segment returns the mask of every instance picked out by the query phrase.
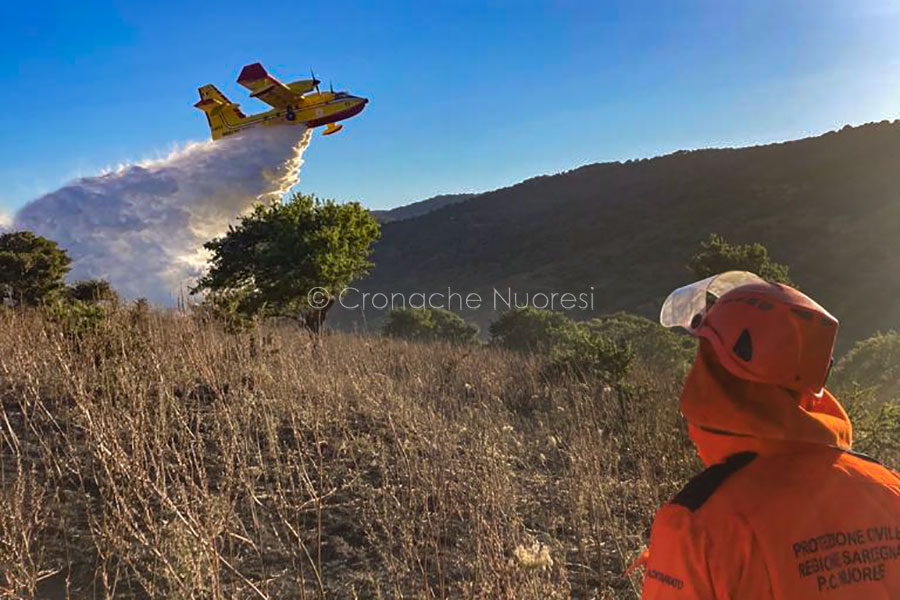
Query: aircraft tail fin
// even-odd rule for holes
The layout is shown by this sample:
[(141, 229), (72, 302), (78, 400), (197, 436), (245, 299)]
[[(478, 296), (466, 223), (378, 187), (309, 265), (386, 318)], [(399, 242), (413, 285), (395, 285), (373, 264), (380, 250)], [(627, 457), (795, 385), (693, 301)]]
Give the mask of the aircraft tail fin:
[(228, 130), (230, 126), (238, 125), (246, 117), (239, 108), (239, 104), (232, 102), (213, 85), (209, 84), (199, 88), (200, 100), (193, 106), (205, 112), (213, 139), (218, 139), (228, 134)]

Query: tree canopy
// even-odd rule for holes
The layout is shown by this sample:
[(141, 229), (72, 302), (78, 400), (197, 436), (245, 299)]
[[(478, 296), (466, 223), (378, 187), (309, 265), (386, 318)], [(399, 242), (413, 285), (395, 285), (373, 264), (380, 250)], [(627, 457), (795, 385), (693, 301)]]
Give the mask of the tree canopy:
[(64, 279), (71, 261), (67, 254), (55, 242), (28, 231), (19, 231), (0, 235), (0, 300), (5, 300), (15, 305), (35, 306), (49, 301), (65, 289)]
[(204, 291), (214, 294), (228, 294), (234, 301), (235, 309), (246, 316), (283, 316), (301, 320), (310, 330), (317, 331), (342, 290), (354, 280), (368, 273), (373, 264), (369, 259), (372, 244), (380, 235), (379, 225), (367, 209), (355, 202), (342, 204), (310, 195), (294, 194), (286, 202), (257, 205), (223, 236), (207, 242), (204, 247), (211, 252), (210, 269), (192, 290), (192, 294)]
[(771, 260), (766, 247), (759, 243), (737, 245), (729, 243), (723, 237), (714, 233), (709, 236), (708, 240), (700, 243), (700, 248), (690, 259), (688, 266), (698, 280), (706, 278), (723, 272), (736, 270), (753, 272), (768, 281), (793, 285), (788, 274), (788, 267)]
[(120, 299), (117, 293), (106, 279), (88, 279), (76, 281), (68, 287), (67, 294), (70, 299), (83, 302), (93, 303), (106, 302), (112, 304), (118, 304)]
[(892, 402), (900, 399), (900, 332), (890, 331), (885, 333), (879, 332), (867, 339), (857, 342), (852, 348), (835, 366), (833, 378), (839, 392), (844, 392), (854, 388), (868, 388), (879, 403)]
[(584, 323), (589, 330), (607, 338), (620, 345), (629, 345), (640, 360), (656, 369), (670, 369), (674, 371), (684, 371), (688, 367), (696, 349), (696, 338), (686, 335), (680, 335), (662, 326), (658, 322), (636, 315), (624, 312), (619, 312), (613, 314), (600, 316)]
[(562, 313), (554, 311), (528, 307), (503, 312), (490, 326), (491, 343), (498, 346), (517, 351), (539, 353), (548, 351), (562, 339), (570, 337), (577, 328), (577, 324)]
[(443, 341), (458, 344), (470, 344), (476, 342), (479, 331), (478, 325), (466, 322), (462, 317), (449, 310), (432, 308), (408, 308), (393, 310), (389, 313), (382, 332), (389, 337), (420, 341)]

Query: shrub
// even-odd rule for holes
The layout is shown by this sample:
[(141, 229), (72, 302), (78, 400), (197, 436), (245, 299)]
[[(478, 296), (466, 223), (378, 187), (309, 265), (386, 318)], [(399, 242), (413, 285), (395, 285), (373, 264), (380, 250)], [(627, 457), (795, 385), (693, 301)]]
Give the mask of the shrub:
[(771, 260), (766, 247), (759, 243), (739, 245), (731, 244), (722, 237), (714, 233), (709, 236), (708, 240), (700, 243), (700, 248), (690, 259), (688, 266), (698, 280), (728, 271), (736, 270), (753, 272), (768, 281), (783, 283), (793, 285), (789, 277), (787, 266)]
[(388, 316), (382, 332), (387, 336), (402, 339), (418, 341), (443, 341), (458, 344), (471, 344), (476, 342), (479, 331), (477, 325), (465, 321), (462, 317), (451, 311), (443, 309), (423, 308), (392, 309)]
[(68, 336), (78, 338), (100, 327), (108, 317), (108, 311), (102, 306), (92, 302), (86, 302), (78, 300), (64, 302), (58, 302), (48, 307), (48, 313), (51, 319), (60, 325), (63, 332)]
[(855, 388), (864, 388), (870, 390), (874, 400), (881, 402), (900, 399), (900, 333), (893, 331), (878, 333), (867, 339), (857, 342), (835, 367), (833, 375), (834, 388), (840, 393), (851, 391)]
[(254, 318), (248, 315), (239, 308), (243, 295), (238, 291), (207, 292), (201, 303), (191, 306), (191, 312), (197, 317), (206, 321), (218, 323), (223, 326), (225, 330), (232, 333), (246, 329), (254, 322)]
[(109, 282), (103, 279), (89, 279), (77, 281), (68, 287), (67, 291), (67, 295), (70, 299), (83, 302), (94, 303), (104, 302), (115, 305), (119, 303), (119, 297), (116, 291), (112, 287)]
[(696, 341), (693, 337), (676, 333), (647, 318), (623, 312), (619, 312), (592, 319), (585, 324), (591, 331), (606, 337), (618, 344), (627, 344), (634, 352), (635, 358), (652, 368), (681, 373), (685, 372), (696, 350)]
[(900, 461), (900, 405), (896, 401), (886, 402), (877, 396), (875, 387), (865, 387), (855, 383), (847, 385), (842, 383), (840, 391), (840, 398), (853, 423), (853, 449), (876, 457), (885, 464), (896, 469)]
[(6, 300), (15, 305), (36, 306), (52, 300), (65, 288), (64, 278), (69, 269), (70, 260), (65, 251), (59, 248), (55, 242), (26, 231), (0, 234), (0, 301)]
[(452, 311), (443, 309), (431, 309), (431, 318), (434, 325), (435, 339), (460, 344), (467, 344), (476, 343), (479, 330), (477, 325), (466, 321), (461, 317)]
[(573, 333), (553, 347), (550, 353), (549, 370), (558, 374), (572, 375), (578, 378), (595, 377), (609, 386), (618, 386), (623, 383), (631, 369), (634, 359), (634, 352), (628, 343), (621, 344), (601, 334), (592, 331), (585, 327), (579, 327)]
[(505, 312), (490, 325), (491, 344), (515, 351), (541, 353), (549, 352), (556, 345), (577, 334), (578, 325), (562, 313), (548, 310), (528, 307)]
[(382, 330), (383, 334), (389, 337), (418, 341), (424, 341), (430, 338), (433, 332), (433, 324), (429, 311), (422, 309), (393, 309), (388, 315)]

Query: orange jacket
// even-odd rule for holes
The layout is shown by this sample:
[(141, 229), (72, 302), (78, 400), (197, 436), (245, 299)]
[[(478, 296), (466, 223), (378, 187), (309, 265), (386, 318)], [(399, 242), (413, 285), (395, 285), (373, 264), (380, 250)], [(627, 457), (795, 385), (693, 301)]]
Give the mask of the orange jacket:
[(736, 379), (719, 366), (704, 340), (681, 397), (681, 407), (701, 459), (710, 466), (658, 511), (653, 524), (642, 599), (762, 599), (801, 600), (809, 597), (824, 600), (900, 598), (900, 476), (869, 458), (851, 453), (852, 429), (846, 413), (831, 393), (800, 398), (783, 389)]

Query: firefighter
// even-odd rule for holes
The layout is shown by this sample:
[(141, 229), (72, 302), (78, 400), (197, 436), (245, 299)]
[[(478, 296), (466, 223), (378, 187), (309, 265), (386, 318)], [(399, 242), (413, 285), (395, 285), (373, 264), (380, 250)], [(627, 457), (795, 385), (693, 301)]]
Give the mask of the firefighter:
[(701, 460), (707, 467), (657, 512), (652, 527), (649, 551), (644, 557), (643, 599), (867, 599), (900, 598), (900, 476), (871, 458), (852, 451), (852, 424), (838, 400), (825, 388), (839, 322), (815, 301), (789, 286), (766, 282), (748, 272), (728, 272), (674, 291), (662, 306), (661, 323), (668, 327), (680, 326), (700, 339), (697, 355), (680, 397), (680, 407)]

